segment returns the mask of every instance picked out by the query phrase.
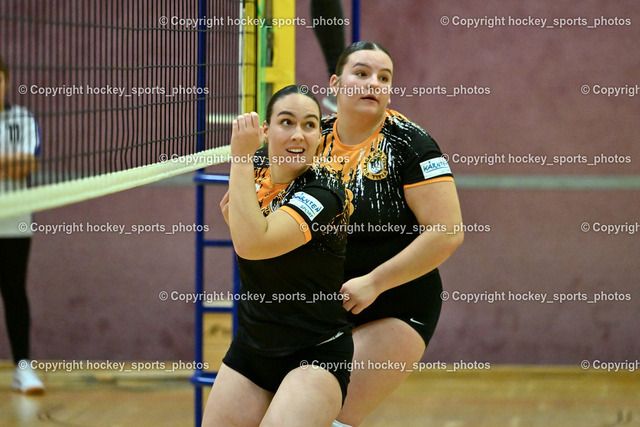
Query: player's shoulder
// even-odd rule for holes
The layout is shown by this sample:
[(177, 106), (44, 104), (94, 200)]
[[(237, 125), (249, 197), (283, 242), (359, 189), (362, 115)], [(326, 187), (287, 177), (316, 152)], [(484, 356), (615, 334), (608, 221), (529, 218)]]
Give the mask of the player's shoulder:
[(253, 160), (254, 162), (254, 170), (268, 168), (270, 164), (268, 157), (268, 148), (266, 144), (265, 144), (257, 150), (254, 154)]
[(313, 189), (313, 191), (319, 191), (328, 192), (333, 194), (343, 201), (346, 193), (345, 187), (341, 175), (341, 171), (337, 171), (330, 167), (324, 164), (315, 164), (299, 177), (299, 184), (298, 188), (303, 189)]
[(326, 134), (332, 132), (335, 122), (337, 119), (337, 115), (336, 113), (332, 113), (332, 114), (325, 116), (322, 117), (321, 122), (321, 126), (323, 134)]
[(10, 104), (5, 107), (4, 113), (5, 111), (5, 117), (12, 119), (27, 118), (31, 119), (35, 116), (27, 108), (22, 106), (13, 104)]
[(342, 172), (322, 163), (314, 163), (303, 175), (306, 179), (306, 185), (321, 185), (329, 187), (333, 189), (336, 188), (344, 188), (344, 184), (341, 176)]
[(383, 128), (383, 133), (404, 145), (411, 147), (422, 149), (429, 149), (434, 148), (439, 150), (438, 144), (426, 130), (416, 123), (397, 111), (391, 110), (387, 110), (387, 114)]
[(20, 114), (29, 115), (33, 116), (33, 115), (26, 107), (19, 105), (14, 104), (10, 104), (5, 107), (6, 111), (11, 113), (14, 114)]
[(388, 109), (386, 115), (384, 127), (388, 129), (392, 129), (399, 133), (409, 135), (417, 135), (432, 139), (426, 130), (403, 114), (396, 111)]

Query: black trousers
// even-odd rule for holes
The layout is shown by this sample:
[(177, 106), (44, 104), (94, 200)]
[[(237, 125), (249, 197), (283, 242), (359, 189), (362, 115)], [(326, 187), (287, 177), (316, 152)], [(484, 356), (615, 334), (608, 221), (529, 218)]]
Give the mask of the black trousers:
[(5, 317), (14, 363), (18, 364), (19, 360), (29, 358), (30, 313), (26, 290), (27, 267), (31, 243), (31, 238), (0, 238), (0, 289), (4, 305)]

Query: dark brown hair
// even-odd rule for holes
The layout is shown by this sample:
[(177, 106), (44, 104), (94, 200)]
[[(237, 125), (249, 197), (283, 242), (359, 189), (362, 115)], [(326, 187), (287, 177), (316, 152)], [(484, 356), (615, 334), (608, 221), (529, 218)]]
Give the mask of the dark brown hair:
[(342, 53), (338, 60), (336, 67), (335, 73), (338, 77), (341, 75), (350, 55), (356, 51), (365, 50), (376, 50), (384, 52), (387, 56), (391, 57), (387, 50), (383, 46), (376, 42), (368, 41), (358, 41), (348, 46)]
[(306, 96), (315, 102), (318, 108), (318, 118), (322, 118), (320, 106), (317, 99), (314, 94), (310, 92), (307, 86), (293, 85), (289, 85), (279, 90), (273, 94), (267, 106), (265, 119), (268, 124), (270, 123), (271, 116), (273, 112), (273, 107), (276, 102), (280, 99), (291, 94), (300, 94)]

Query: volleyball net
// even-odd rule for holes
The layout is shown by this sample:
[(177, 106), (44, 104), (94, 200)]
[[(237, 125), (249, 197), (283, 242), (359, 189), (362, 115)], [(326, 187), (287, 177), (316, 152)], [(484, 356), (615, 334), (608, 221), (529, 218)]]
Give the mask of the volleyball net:
[[(176, 2), (151, 0), (109, 1), (60, 0), (53, 2), (34, 0), (5, 0), (0, 5), (0, 53), (9, 74), (5, 103), (13, 105), (0, 113), (0, 158), (2, 174), (0, 181), (0, 218), (51, 208), (131, 188), (227, 161), (232, 119), (240, 113), (259, 109), (259, 53), (258, 0), (188, 0)], [(11, 172), (33, 166), (31, 155), (35, 155), (36, 170), (29, 175), (28, 182), (12, 177)]]

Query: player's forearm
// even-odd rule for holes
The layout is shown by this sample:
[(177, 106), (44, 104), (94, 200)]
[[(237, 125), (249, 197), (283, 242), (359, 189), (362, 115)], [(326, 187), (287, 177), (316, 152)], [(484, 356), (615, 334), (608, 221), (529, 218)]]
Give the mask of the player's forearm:
[(3, 179), (21, 180), (26, 178), (31, 173), (35, 172), (38, 166), (36, 158), (32, 155), (24, 153), (13, 153), (11, 154), (6, 154), (0, 155), (0, 177)]
[(424, 275), (438, 267), (451, 256), (463, 241), (463, 231), (449, 234), (442, 231), (433, 231), (423, 233), (404, 249), (393, 257), (372, 271), (371, 276), (379, 293), (401, 285)]
[(229, 226), (234, 247), (239, 256), (244, 257), (243, 255), (251, 252), (254, 245), (260, 242), (261, 238), (265, 234), (267, 227), (267, 222), (260, 209), (257, 202), (253, 164), (249, 163), (232, 163), (230, 174), (229, 201)]

